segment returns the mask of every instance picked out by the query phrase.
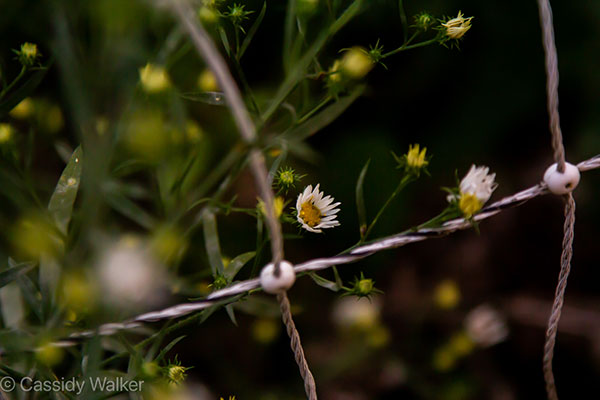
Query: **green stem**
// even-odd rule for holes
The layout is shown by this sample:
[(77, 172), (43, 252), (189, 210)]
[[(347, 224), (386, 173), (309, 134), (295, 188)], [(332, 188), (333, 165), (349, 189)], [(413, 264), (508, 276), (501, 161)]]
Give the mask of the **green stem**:
[(332, 98), (332, 96), (326, 96), (319, 104), (296, 121), (297, 126), (298, 125), (302, 123), (311, 117), (328, 103)]
[(233, 62), (237, 73), (241, 83), (244, 90), (247, 94), (254, 112), (260, 119), (261, 112), (259, 107), (256, 101), (252, 91), (246, 78), (238, 58), (237, 55), (233, 58)]
[(386, 58), (392, 55), (399, 53), (399, 52), (412, 49), (429, 45), (438, 42), (438, 37), (434, 38), (427, 41), (417, 43), (412, 45), (408, 45), (412, 39), (417, 35), (415, 33), (412, 38), (405, 44), (396, 49), (382, 55), (381, 58), (382, 59)]
[(5, 88), (4, 88), (0, 94), (0, 99), (2, 99), (6, 93), (8, 93), (15, 85), (17, 83), (21, 80), (27, 70), (28, 69), (24, 66), (23, 66), (18, 76)]
[(406, 174), (402, 179), (394, 191), (387, 200), (381, 208), (367, 229), (364, 235), (361, 239), (359, 243), (363, 243), (366, 239), (382, 215), (391, 203), (403, 188), (414, 179), (414, 176), (410, 174)]

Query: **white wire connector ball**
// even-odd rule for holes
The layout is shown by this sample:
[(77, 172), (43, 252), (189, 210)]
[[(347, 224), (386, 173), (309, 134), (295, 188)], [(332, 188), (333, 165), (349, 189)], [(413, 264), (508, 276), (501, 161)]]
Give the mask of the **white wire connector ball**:
[(580, 180), (580, 173), (576, 165), (565, 163), (565, 171), (562, 173), (557, 170), (557, 163), (553, 164), (545, 171), (543, 179), (550, 191), (554, 194), (560, 195), (568, 193), (575, 189)]
[(279, 276), (275, 276), (275, 265), (272, 263), (267, 264), (262, 270), (260, 274), (260, 282), (263, 289), (266, 293), (277, 294), (283, 292), (291, 288), (295, 281), (295, 272), (292, 264), (286, 261), (281, 261), (279, 264), (280, 269)]

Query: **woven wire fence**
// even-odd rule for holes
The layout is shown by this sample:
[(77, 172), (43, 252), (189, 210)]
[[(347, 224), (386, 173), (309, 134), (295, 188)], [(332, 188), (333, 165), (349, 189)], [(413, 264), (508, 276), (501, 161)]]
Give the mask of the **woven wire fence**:
[[(439, 227), (410, 230), (366, 243), (336, 256), (308, 260), (293, 266), (297, 276), (337, 266), (356, 262), (382, 251), (430, 239), (443, 237), (457, 231), (472, 228), (473, 224), (495, 216), (504, 210), (522, 205), (530, 200), (551, 193), (544, 181), (486, 206), (471, 219), (457, 218), (445, 222)], [(215, 75), (227, 101), (242, 139), (252, 147), (256, 139), (256, 129), (246, 109), (239, 90), (225, 63), (203, 27), (192, 17), (193, 13), (189, 5), (183, 1), (166, 2), (166, 7), (173, 13), (192, 41), (199, 55), (204, 59)], [(67, 346), (77, 343), (79, 339), (103, 335), (112, 335), (121, 331), (136, 329), (147, 323), (183, 317), (213, 306), (230, 304), (261, 289), (260, 278), (231, 283), (228, 287), (215, 291), (202, 300), (185, 303), (142, 314), (121, 322), (104, 324), (92, 330), (73, 333), (59, 344)], [(547, 0), (538, 0), (546, 61), (548, 108), (554, 160), (560, 173), (564, 172), (566, 163), (558, 112), (558, 72), (551, 11)], [(552, 369), (552, 361), (558, 322), (560, 318), (572, 251), (575, 204), (571, 193), (565, 195), (565, 234), (561, 264), (561, 271), (554, 304), (549, 322), (544, 355), (544, 374), (549, 399), (558, 399)], [(273, 208), (274, 195), (262, 152), (257, 147), (250, 150), (250, 166), (261, 198), (265, 200), (267, 224), (271, 241), (272, 261), (277, 272), (280, 262), (284, 260), (283, 241), (280, 225)], [(291, 346), (304, 381), (307, 397), (311, 399), (317, 399), (316, 384), (308, 365), (292, 315), (287, 294), (282, 291), (277, 297), (286, 329), (291, 341)], [(578, 163), (577, 168), (581, 173), (600, 168), (600, 155)], [(175, 324), (169, 328), (169, 332), (182, 325)]]
[[(252, 172), (258, 192), (264, 201), (265, 213), (271, 246), (272, 262), (277, 272), (281, 262), (285, 260), (281, 227), (273, 206), (274, 194), (262, 150), (257, 145), (257, 129), (246, 107), (239, 89), (227, 66), (208, 34), (193, 16), (194, 12), (186, 0), (158, 1), (156, 6), (168, 9), (191, 40), (197, 52), (211, 69), (217, 80), (237, 127), (240, 137), (249, 148), (249, 166)], [(470, 229), (477, 223), (495, 216), (508, 209), (520, 206), (531, 200), (552, 193), (544, 181), (487, 205), (471, 218), (457, 218), (449, 220), (434, 228), (412, 229), (362, 244), (343, 253), (329, 257), (310, 259), (294, 265), (294, 272), (299, 276), (334, 267), (357, 262), (380, 252), (431, 239), (441, 238), (461, 230)], [(231, 304), (262, 290), (259, 277), (247, 280), (234, 282), (227, 287), (213, 292), (204, 299), (180, 304), (135, 316), (124, 321), (104, 324), (92, 330), (74, 332), (55, 344), (61, 346), (73, 346), (88, 338), (116, 334), (120, 332), (142, 328), (146, 324), (160, 321), (187, 317), (163, 330), (161, 334), (165, 335), (178, 329), (197, 318), (201, 311), (211, 307)], [(548, 0), (538, 0), (546, 65), (548, 108), (553, 156), (558, 171), (562, 173), (567, 166), (558, 110), (558, 71), (551, 10)], [(558, 323), (560, 319), (572, 253), (575, 204), (573, 197), (569, 192), (565, 197), (565, 223), (561, 269), (554, 302), (548, 325), (544, 349), (543, 368), (548, 398), (552, 400), (558, 399), (552, 368), (552, 363)], [(292, 314), (289, 300), (285, 291), (276, 295), (282, 317), (301, 376), (304, 382), (307, 398), (317, 399), (316, 382), (310, 370)], [(600, 168), (600, 154), (575, 165), (581, 173)]]

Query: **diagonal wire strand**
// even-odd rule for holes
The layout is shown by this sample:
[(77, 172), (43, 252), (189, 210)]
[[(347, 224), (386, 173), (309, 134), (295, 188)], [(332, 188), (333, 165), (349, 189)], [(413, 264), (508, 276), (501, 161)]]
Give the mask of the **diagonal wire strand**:
[[(327, 269), (333, 266), (357, 262), (377, 252), (425, 240), (443, 237), (457, 231), (471, 228), (472, 224), (462, 218), (458, 218), (446, 222), (438, 228), (411, 230), (376, 240), (370, 243), (356, 248), (347, 254), (326, 258), (313, 259), (296, 265), (294, 268), (297, 274)], [(236, 301), (238, 295), (250, 293), (260, 287), (260, 280), (256, 278), (236, 283), (226, 288), (215, 291), (204, 300), (176, 305), (168, 308), (139, 315), (123, 322), (117, 323), (104, 324), (93, 330), (72, 333), (67, 339), (74, 339), (90, 337), (97, 335), (111, 335), (120, 331), (138, 328), (144, 323), (181, 317), (204, 309), (219, 303), (226, 303)], [(541, 183), (504, 198), (485, 207), (479, 213), (474, 216), (475, 221), (479, 222), (494, 216), (507, 209), (517, 207), (532, 199), (550, 193), (545, 185)], [(581, 172), (600, 169), (600, 154), (577, 165)]]
[[(253, 146), (256, 139), (256, 129), (245, 106), (239, 90), (225, 62), (215, 47), (208, 34), (200, 24), (191, 17), (195, 14), (186, 0), (173, 0), (170, 4), (179, 20), (189, 35), (199, 55), (204, 58), (224, 92), (227, 103), (232, 112), (242, 138)], [(280, 224), (274, 209), (274, 198), (263, 154), (259, 149), (253, 147), (250, 151), (250, 166), (261, 197), (265, 204), (266, 217), (271, 244), (272, 260), (274, 267), (273, 276), (280, 277), (280, 263), (283, 259), (283, 239)], [(291, 346), (302, 377), (305, 383), (307, 394), (310, 400), (317, 399), (314, 379), (308, 367), (300, 341), (298, 332), (293, 321), (289, 306), (288, 296), (284, 293), (278, 297), (284, 322), (291, 341)]]

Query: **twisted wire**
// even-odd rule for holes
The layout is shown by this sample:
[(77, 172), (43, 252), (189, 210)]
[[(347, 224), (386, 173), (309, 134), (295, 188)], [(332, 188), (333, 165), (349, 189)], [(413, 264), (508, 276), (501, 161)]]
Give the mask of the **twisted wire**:
[[(295, 265), (294, 269), (297, 274), (322, 270), (329, 268), (335, 265), (342, 265), (359, 261), (380, 251), (399, 247), (424, 240), (444, 237), (456, 231), (472, 228), (472, 224), (461, 217), (445, 222), (441, 227), (407, 231), (379, 239), (354, 249), (346, 254), (309, 260)], [(206, 299), (172, 306), (164, 309), (139, 315), (123, 322), (106, 324), (101, 325), (94, 330), (82, 331), (73, 333), (67, 338), (70, 340), (98, 335), (111, 335), (120, 331), (134, 329), (140, 327), (143, 323), (154, 322), (161, 320), (177, 318), (199, 311), (219, 303), (227, 304), (236, 300), (236, 296), (245, 294), (261, 287), (259, 279), (255, 278), (235, 283), (230, 286), (211, 293)], [(550, 193), (543, 182), (497, 201), (485, 207), (473, 217), (475, 221), (479, 222), (494, 216), (507, 209), (517, 207), (532, 199)], [(580, 162), (577, 166), (581, 172), (600, 169), (600, 154), (587, 160)]]
[(557, 392), (552, 367), (557, 330), (564, 302), (564, 296), (571, 267), (572, 249), (574, 234), (575, 212), (575, 202), (571, 193), (566, 194), (564, 232), (561, 259), (561, 267), (552, 308), (548, 323), (544, 348), (543, 367), (544, 378), (546, 382), (546, 389), (549, 400), (558, 400)]
[[(252, 146), (256, 138), (256, 129), (245, 106), (239, 90), (225, 62), (215, 47), (209, 36), (202, 26), (193, 18), (194, 12), (186, 1), (180, 0), (173, 0), (170, 4), (195, 45), (197, 51), (204, 59), (216, 77), (219, 84), (223, 89), (227, 103), (232, 112), (242, 138)], [(274, 198), (263, 154), (258, 148), (252, 148), (250, 155), (250, 165), (259, 193), (265, 204), (266, 218), (271, 245), (272, 261), (274, 265), (273, 276), (280, 277), (280, 263), (283, 259), (283, 239), (280, 224), (274, 209)], [(299, 335), (289, 311), (289, 302), (285, 293), (278, 297), (282, 314), (286, 309), (288, 314), (283, 314), (283, 320), (291, 340), (291, 346), (302, 375), (309, 398), (317, 400), (314, 379), (308, 368), (300, 342)]]
[(547, 81), (546, 87), (547, 95), (547, 107), (549, 115), (549, 125), (552, 137), (552, 144), (554, 161), (557, 163), (557, 170), (563, 174), (565, 167), (565, 153), (560, 125), (560, 121), (558, 107), (558, 91), (559, 75), (557, 61), (557, 54), (554, 37), (553, 19), (552, 10), (548, 0), (538, 0), (539, 12), (540, 20), (542, 28), (542, 38), (545, 56), (545, 61)]
[(292, 351), (294, 351), (296, 363), (297, 363), (304, 382), (305, 391), (309, 400), (317, 400), (316, 387), (314, 378), (308, 366), (304, 353), (299, 334), (296, 328), (292, 317), (289, 300), (285, 291), (283, 293), (276, 295), (279, 303), (283, 321), (286, 327), (287, 333), (290, 338)]

